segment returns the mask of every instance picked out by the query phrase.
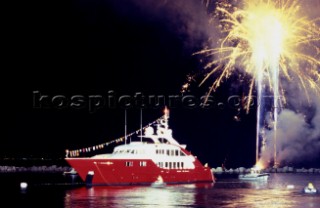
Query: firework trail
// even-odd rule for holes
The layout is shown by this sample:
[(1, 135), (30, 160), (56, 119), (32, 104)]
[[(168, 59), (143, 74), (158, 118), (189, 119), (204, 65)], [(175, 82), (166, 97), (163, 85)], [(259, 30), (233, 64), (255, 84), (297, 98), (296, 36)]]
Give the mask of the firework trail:
[(225, 1), (221, 1), (217, 2), (212, 19), (219, 20), (219, 27), (222, 37), (218, 42), (218, 47), (209, 47), (200, 51), (195, 53), (195, 55), (204, 55), (208, 57), (213, 57), (212, 61), (206, 64), (205, 69), (209, 71), (201, 83), (202, 85), (210, 76), (216, 76), (208, 94), (217, 89), (221, 84), (225, 78), (229, 78), (232, 74), (237, 73), (237, 69), (242, 69), (245, 73), (250, 75), (251, 79), (248, 84), (249, 88), (248, 97), (245, 107), (248, 113), (253, 99), (253, 95), (256, 89), (257, 101), (257, 109), (256, 162), (258, 162), (261, 136), (265, 120), (264, 116), (266, 108), (265, 101), (265, 97), (268, 93), (272, 95), (273, 101), (272, 108), (268, 111), (272, 111), (274, 135), (274, 163), (277, 164), (277, 152), (276, 147), (278, 115), (281, 109), (286, 103), (286, 89), (282, 86), (280, 81), (285, 81), (294, 82), (297, 86), (304, 91), (307, 98), (309, 99), (309, 89), (313, 90), (319, 94), (320, 90), (320, 74), (318, 68), (320, 64), (319, 50), (320, 40), (319, 18), (315, 19), (309, 19), (305, 16), (306, 12), (301, 10), (301, 6), (298, 1), (292, 0), (249, 0), (241, 2), (236, 0), (231, 2)]

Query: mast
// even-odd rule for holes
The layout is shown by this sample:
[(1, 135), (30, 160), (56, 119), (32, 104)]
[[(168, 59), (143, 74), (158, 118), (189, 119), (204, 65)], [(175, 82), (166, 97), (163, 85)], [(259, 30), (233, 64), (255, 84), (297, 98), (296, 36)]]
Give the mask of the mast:
[(169, 113), (169, 108), (168, 110), (167, 106), (165, 106), (164, 113), (165, 128), (168, 129), (168, 125)]
[(143, 131), (142, 122), (142, 107), (140, 110), (140, 140), (142, 143), (142, 129)]
[(125, 144), (127, 144), (127, 111), (125, 108)]

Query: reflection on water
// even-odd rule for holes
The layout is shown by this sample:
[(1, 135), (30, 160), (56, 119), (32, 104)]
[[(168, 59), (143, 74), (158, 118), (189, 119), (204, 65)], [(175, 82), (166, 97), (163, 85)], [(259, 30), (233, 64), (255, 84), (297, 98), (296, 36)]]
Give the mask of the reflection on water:
[(95, 187), (87, 188), (83, 187), (78, 189), (67, 191), (65, 197), (65, 207), (71, 208), (72, 207), (88, 207), (92, 208), (101, 207), (171, 207), (188, 206), (197, 204), (197, 200), (203, 201), (203, 199), (197, 199), (197, 197), (202, 195), (196, 194), (198, 189), (208, 189), (213, 187), (213, 184), (200, 184), (196, 185), (175, 185), (159, 188), (138, 186), (132, 187)]
[(67, 190), (64, 197), (64, 207), (69, 208), (79, 208), (124, 207), (181, 207), (240, 207), (247, 208), (264, 207), (268, 208), (289, 207), (294, 207), (298, 208), (303, 207), (320, 207), (320, 194), (310, 195), (302, 193), (302, 189), (308, 182), (312, 182), (316, 187), (320, 188), (320, 175), (277, 174), (272, 174), (268, 181), (241, 181), (236, 178), (220, 179), (214, 184), (208, 184), (172, 185), (160, 188), (139, 186), (133, 187), (95, 187), (89, 188), (83, 187), (75, 189)]

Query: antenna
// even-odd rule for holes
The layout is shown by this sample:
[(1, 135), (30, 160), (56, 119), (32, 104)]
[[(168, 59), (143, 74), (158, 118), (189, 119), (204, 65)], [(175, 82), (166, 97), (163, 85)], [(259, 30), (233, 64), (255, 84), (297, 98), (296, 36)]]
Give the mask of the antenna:
[(140, 108), (140, 140), (142, 143), (142, 129), (143, 131), (142, 124), (142, 108)]
[(127, 111), (125, 108), (125, 144), (127, 144)]

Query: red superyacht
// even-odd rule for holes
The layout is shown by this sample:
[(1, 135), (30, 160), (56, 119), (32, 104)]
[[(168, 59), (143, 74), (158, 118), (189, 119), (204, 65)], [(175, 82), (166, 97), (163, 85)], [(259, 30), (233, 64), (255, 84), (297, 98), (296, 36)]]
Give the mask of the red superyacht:
[(172, 131), (169, 127), (168, 123), (169, 115), (169, 110), (166, 108), (162, 117), (154, 125), (144, 128), (144, 134), (141, 133), (141, 140), (130, 142), (116, 146), (111, 154), (100, 154), (90, 157), (67, 157), (66, 160), (70, 165), (79, 175), (84, 182), (88, 185), (103, 185), (107, 186), (124, 185), (151, 185), (159, 182), (159, 178), (162, 183), (167, 184), (199, 183), (202, 182), (211, 183), (216, 180), (208, 164), (204, 165), (186, 149), (186, 145), (179, 144), (172, 136)]

